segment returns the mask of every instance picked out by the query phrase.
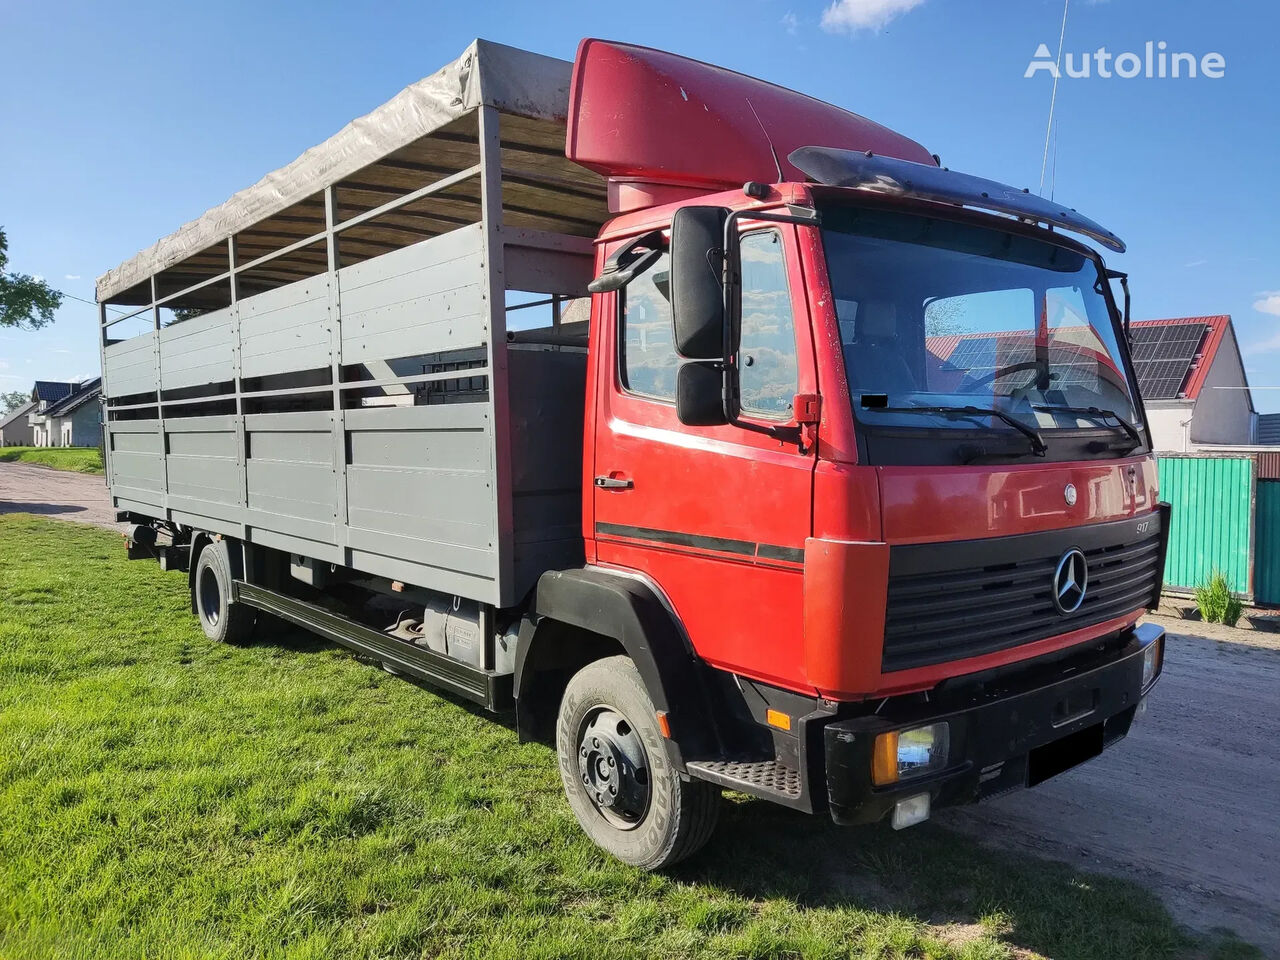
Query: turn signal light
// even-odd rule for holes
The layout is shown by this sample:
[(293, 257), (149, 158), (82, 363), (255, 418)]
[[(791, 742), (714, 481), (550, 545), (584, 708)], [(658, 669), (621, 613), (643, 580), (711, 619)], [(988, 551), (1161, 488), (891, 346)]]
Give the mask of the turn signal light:
[(792, 722), (790, 716), (775, 709), (769, 708), (766, 712), (766, 720), (768, 724), (776, 728), (786, 731), (790, 731)]
[(873, 752), (873, 781), (875, 785), (880, 786), (891, 784), (897, 781), (898, 777), (897, 761), (898, 741), (898, 731), (892, 731), (879, 735), (875, 740)]
[(874, 743), (872, 761), (872, 777), (874, 785), (881, 786), (944, 769), (947, 762), (950, 744), (949, 727), (946, 721), (901, 731), (891, 731), (878, 735)]

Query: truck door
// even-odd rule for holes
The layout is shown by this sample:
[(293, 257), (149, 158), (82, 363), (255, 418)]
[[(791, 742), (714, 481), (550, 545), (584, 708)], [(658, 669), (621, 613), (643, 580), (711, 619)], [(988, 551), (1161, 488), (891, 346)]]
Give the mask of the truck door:
[[(802, 675), (803, 546), (811, 530), (813, 452), (740, 427), (686, 427), (678, 421), (674, 404), (677, 359), (673, 349), (667, 255), (600, 307), (611, 313), (599, 328), (604, 334), (595, 382), (599, 407), (595, 419), (593, 518), (587, 519), (598, 562), (632, 569), (648, 575), (666, 594), (701, 657), (714, 665), (768, 681), (794, 684)], [(815, 367), (801, 268), (796, 253), (794, 227), (749, 230), (743, 235), (742, 391), (743, 417), (762, 424), (794, 424), (792, 405), (796, 393), (817, 393)]]

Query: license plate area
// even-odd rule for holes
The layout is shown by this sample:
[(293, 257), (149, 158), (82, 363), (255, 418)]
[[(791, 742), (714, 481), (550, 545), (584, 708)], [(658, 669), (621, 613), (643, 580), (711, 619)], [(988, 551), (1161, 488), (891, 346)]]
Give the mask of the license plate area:
[(1034, 786), (1101, 754), (1103, 750), (1104, 740), (1103, 724), (1098, 723), (1031, 750), (1028, 755), (1027, 786)]

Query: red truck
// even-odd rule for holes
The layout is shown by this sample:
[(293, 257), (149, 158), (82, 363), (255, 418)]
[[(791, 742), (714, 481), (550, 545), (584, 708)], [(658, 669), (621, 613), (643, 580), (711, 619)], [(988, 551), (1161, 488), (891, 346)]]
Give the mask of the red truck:
[[(756, 79), (651, 49), (585, 39), (573, 65), (479, 41), (455, 64), (101, 279), (109, 484), (120, 516), (133, 522), (129, 551), (188, 571), (193, 609), (210, 638), (242, 640), (262, 611), (303, 625), (408, 674), (498, 710), (514, 707), (519, 735), (555, 744), (570, 806), (592, 840), (626, 862), (657, 869), (695, 853), (712, 834), (722, 787), (849, 823), (919, 824), (934, 810), (1036, 785), (1124, 738), (1162, 666), (1164, 632), (1139, 618), (1159, 601), (1168, 526), (1127, 341), (1128, 291), (1118, 308), (1102, 256), (1069, 233), (1122, 253), (1122, 241), (1095, 221), (1022, 190), (948, 170), (922, 145), (860, 116)], [(107, 304), (131, 306), (149, 329), (131, 338), (115, 335)], [(542, 327), (516, 321), (528, 306), (549, 312)]]

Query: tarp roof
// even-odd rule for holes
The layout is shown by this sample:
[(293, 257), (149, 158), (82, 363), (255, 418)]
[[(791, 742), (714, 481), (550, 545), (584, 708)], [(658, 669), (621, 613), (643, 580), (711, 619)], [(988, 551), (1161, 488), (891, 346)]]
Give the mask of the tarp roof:
[(480, 39), (473, 41), (457, 60), (400, 92), (388, 102), (348, 124), (337, 134), (235, 195), (98, 278), (97, 295), (99, 302), (111, 299), (146, 281), (149, 277), (288, 208), (482, 106), (491, 106), (505, 114), (564, 124), (567, 116), (571, 63)]

